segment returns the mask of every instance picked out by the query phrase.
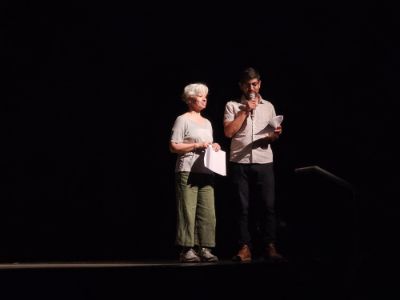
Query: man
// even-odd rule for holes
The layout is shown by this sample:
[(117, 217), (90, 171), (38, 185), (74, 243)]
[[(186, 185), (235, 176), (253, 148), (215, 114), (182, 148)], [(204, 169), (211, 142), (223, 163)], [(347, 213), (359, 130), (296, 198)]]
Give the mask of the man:
[(253, 68), (247, 68), (241, 74), (239, 85), (242, 95), (238, 101), (230, 101), (226, 103), (224, 115), (224, 132), (226, 137), (231, 138), (230, 155), (230, 174), (238, 207), (237, 218), (239, 251), (232, 259), (236, 261), (251, 261), (254, 248), (256, 243), (255, 239), (256, 233), (260, 236), (261, 254), (267, 259), (278, 260), (284, 259), (277, 251), (275, 246), (276, 234), (276, 219), (274, 207), (275, 199), (275, 185), (273, 165), (273, 153), (270, 144), (277, 140), (282, 131), (281, 126), (275, 128), (268, 123), (276, 116), (273, 104), (262, 97), (259, 93), (261, 85), (260, 74)]

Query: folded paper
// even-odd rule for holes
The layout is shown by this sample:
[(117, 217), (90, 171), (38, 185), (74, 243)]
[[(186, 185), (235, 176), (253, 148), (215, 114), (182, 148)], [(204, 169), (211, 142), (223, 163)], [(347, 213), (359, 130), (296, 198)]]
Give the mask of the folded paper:
[(276, 116), (269, 121), (269, 125), (270, 125), (274, 128), (276, 129), (277, 128), (280, 126), (283, 120), (283, 115), (278, 115)]

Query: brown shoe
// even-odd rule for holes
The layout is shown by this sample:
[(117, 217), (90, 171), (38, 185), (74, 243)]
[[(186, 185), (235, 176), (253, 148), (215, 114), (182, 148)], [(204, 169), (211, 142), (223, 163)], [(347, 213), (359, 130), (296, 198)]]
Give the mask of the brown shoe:
[(282, 255), (278, 253), (274, 244), (272, 243), (271, 243), (267, 245), (265, 253), (265, 258), (275, 261), (286, 261), (286, 260)]
[(251, 261), (252, 257), (251, 258), (251, 253), (250, 249), (248, 245), (243, 245), (240, 249), (237, 255), (236, 255), (231, 259), (234, 261), (246, 262)]

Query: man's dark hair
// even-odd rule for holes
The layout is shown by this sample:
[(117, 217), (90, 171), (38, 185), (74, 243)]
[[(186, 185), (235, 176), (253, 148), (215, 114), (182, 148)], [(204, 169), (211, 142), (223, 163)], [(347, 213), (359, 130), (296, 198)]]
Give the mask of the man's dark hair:
[(249, 68), (244, 69), (240, 77), (240, 83), (244, 83), (248, 82), (248, 81), (256, 78), (256, 79), (260, 80), (260, 75), (258, 72), (258, 71), (251, 67), (247, 67)]

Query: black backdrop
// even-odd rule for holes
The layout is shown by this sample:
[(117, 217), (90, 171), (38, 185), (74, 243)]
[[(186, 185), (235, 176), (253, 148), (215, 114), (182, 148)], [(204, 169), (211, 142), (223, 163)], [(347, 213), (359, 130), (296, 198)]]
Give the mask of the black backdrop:
[[(398, 21), (392, 8), (379, 2), (366, 2), (361, 5), (271, 5), (261, 9), (256, 2), (245, 9), (241, 6), (218, 8), (207, 6), (172, 8), (165, 4), (135, 6), (85, 2), (15, 3), (7, 1), (1, 4), (3, 96), (1, 103), (1, 135), (2, 139), (0, 204), (1, 220), (0, 260), (5, 261), (20, 261), (175, 258), (174, 237), (175, 216), (173, 174), (175, 156), (168, 151), (169, 135), (174, 119), (186, 109), (179, 96), (185, 84), (195, 81), (205, 82), (210, 87), (209, 102), (205, 115), (213, 122), (215, 138), (227, 151), (230, 143), (222, 133), (223, 108), (226, 101), (238, 95), (237, 75), (243, 67), (251, 65), (259, 69), (263, 77), (262, 95), (273, 102), (278, 113), (285, 116), (283, 136), (275, 147), (278, 207), (283, 233), (310, 216), (305, 212), (294, 217), (293, 208), (309, 198), (306, 191), (296, 190), (295, 168), (311, 165), (318, 165), (353, 184), (357, 190), (361, 241), (369, 255), (379, 251), (371, 240), (390, 240), (393, 234), (396, 216), (395, 201), (396, 158), (394, 116), (395, 102), (399, 95), (397, 87), (399, 62), (397, 29)], [(221, 256), (232, 255), (231, 198), (228, 179), (217, 176), (218, 251)], [(322, 185), (314, 185), (322, 200), (331, 192)], [(282, 234), (282, 245), (290, 245), (290, 235)]]

